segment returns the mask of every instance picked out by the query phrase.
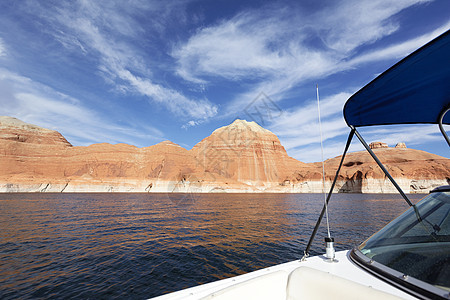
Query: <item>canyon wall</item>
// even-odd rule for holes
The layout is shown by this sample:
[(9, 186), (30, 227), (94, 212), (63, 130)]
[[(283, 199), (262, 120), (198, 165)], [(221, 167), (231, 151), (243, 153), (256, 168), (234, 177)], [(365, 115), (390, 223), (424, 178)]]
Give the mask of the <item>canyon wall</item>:
[[(323, 191), (321, 163), (306, 164), (289, 157), (276, 135), (253, 122), (236, 120), (231, 124), (218, 129), (189, 150), (169, 141), (165, 141), (153, 146), (141, 148), (125, 144), (96, 144), (85, 147), (74, 147), (58, 132), (32, 125), (10, 117), (0, 117), (0, 192), (206, 192), (268, 192), (291, 193), (317, 193)], [(424, 193), (437, 186), (448, 184), (450, 180), (450, 160), (427, 152), (406, 148), (405, 144), (391, 149), (381, 142), (373, 146), (375, 152), (406, 193)], [(370, 156), (365, 151), (348, 154), (334, 190), (340, 192), (385, 193), (396, 191)], [(328, 191), (341, 157), (336, 157), (325, 162), (326, 178), (325, 186)]]

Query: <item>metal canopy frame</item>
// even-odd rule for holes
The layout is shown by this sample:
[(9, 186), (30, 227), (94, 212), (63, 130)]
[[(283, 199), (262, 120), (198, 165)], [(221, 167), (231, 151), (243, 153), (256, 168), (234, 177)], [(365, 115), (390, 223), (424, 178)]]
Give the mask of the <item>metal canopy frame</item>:
[[(338, 168), (329, 192), (327, 195), (326, 202), (323, 206), (321, 213), (317, 221), (306, 248), (304, 252), (304, 257), (308, 257), (311, 246), (318, 229), (322, 220), (327, 206), (330, 200), (332, 194), (339, 174), (350, 145), (354, 135), (356, 135), (359, 140), (375, 161), (382, 170), (386, 176), (391, 182), (401, 195), (408, 205), (414, 207), (412, 203), (388, 171), (381, 162), (376, 155), (363, 138), (360, 134), (355, 127), (350, 125), (350, 131), (344, 151)], [(443, 114), (441, 119), (443, 119), (443, 115), (450, 109), (449, 107)]]
[[(355, 127), (397, 124), (437, 124), (448, 145), (450, 146), (450, 140), (442, 124), (450, 125), (449, 113), (450, 109), (449, 87), (450, 73), (448, 66), (448, 52), (450, 48), (450, 30), (448, 30), (435, 39), (421, 47), (384, 72), (349, 98), (344, 107), (344, 117), (347, 124), (351, 129), (343, 155), (321, 213), (305, 250), (304, 257), (308, 257), (310, 248), (326, 209), (353, 136), (356, 135), (362, 144), (408, 204), (414, 208), (419, 219), (418, 211), (361, 136)], [(401, 111), (401, 116), (397, 113)], [(428, 99), (432, 99), (431, 103)]]

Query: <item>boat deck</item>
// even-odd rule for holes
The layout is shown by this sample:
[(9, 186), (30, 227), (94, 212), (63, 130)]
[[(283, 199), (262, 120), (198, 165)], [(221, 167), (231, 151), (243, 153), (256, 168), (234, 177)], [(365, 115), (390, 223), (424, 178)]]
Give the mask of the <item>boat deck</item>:
[(349, 251), (341, 251), (336, 253), (336, 262), (330, 262), (323, 256), (310, 257), (303, 261), (298, 260), (266, 268), (249, 273), (194, 287), (153, 298), (159, 300), (192, 299), (326, 299), (361, 299), (362, 294), (364, 299), (417, 299), (366, 272), (352, 262), (349, 257)]

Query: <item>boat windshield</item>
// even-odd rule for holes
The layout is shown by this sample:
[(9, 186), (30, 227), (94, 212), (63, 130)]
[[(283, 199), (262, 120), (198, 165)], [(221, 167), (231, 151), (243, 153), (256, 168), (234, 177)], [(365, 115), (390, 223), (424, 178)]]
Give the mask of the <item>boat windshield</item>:
[(366, 256), (374, 261), (405, 274), (450, 292), (450, 191), (439, 191), (430, 194), (368, 239), (358, 249)]

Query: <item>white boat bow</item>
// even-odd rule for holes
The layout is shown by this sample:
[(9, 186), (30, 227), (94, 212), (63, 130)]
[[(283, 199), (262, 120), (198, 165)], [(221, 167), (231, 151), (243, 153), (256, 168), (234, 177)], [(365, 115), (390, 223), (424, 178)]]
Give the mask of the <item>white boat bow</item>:
[(354, 264), (349, 257), (349, 251), (341, 251), (336, 253), (336, 261), (331, 262), (324, 256), (313, 256), (302, 261), (298, 260), (266, 268), (249, 273), (209, 283), (153, 298), (154, 300), (203, 299), (256, 299), (260, 300), (271, 299), (379, 299), (418, 299), (375, 277)]

